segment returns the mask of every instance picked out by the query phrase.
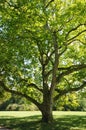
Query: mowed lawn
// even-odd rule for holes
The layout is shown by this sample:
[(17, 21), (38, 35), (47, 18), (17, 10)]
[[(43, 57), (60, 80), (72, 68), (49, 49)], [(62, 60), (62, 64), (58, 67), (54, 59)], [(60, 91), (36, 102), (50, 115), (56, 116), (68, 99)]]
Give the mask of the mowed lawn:
[(53, 123), (51, 124), (41, 123), (40, 121), (41, 117), (41, 113), (38, 111), (31, 111), (33, 112), (27, 111), (0, 111), (0, 126), (4, 126), (13, 130), (86, 130), (86, 112), (65, 112), (59, 111), (53, 112), (54, 118), (55, 119)]

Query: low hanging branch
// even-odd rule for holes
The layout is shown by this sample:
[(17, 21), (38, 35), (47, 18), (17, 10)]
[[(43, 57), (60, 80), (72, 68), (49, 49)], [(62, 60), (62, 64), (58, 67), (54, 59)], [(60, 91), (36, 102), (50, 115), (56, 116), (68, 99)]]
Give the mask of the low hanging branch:
[(13, 93), (15, 94), (23, 97), (35, 104), (37, 107), (38, 105), (39, 110), (41, 105), (41, 104), (36, 101), (36, 100), (24, 93), (14, 90), (8, 88), (3, 81), (0, 81), (0, 87), (3, 87), (4, 90), (8, 92)]
[(55, 101), (62, 96), (68, 93), (75, 92), (80, 90), (86, 87), (86, 81), (82, 81), (84, 82), (78, 87), (72, 88), (61, 90), (56, 89), (57, 93), (58, 92), (60, 93), (54, 97), (54, 101)]

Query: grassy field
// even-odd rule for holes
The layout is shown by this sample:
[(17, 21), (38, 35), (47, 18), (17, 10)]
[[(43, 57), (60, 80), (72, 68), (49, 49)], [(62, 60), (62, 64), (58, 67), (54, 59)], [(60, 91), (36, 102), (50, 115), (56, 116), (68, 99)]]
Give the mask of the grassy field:
[(47, 124), (39, 122), (39, 121), (41, 118), (41, 113), (38, 111), (33, 112), (23, 111), (18, 112), (20, 111), (1, 111), (0, 114), (0, 126), (4, 126), (12, 129), (13, 130), (86, 130), (86, 112), (60, 112), (62, 111), (58, 112), (53, 112), (54, 118), (55, 119), (53, 123), (51, 124)]

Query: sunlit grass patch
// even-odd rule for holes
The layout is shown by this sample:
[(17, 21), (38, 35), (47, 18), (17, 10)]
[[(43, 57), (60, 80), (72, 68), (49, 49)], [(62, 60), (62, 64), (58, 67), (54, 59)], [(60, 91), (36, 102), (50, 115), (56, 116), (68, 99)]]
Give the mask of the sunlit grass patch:
[(0, 125), (4, 126), (9, 127), (13, 130), (86, 130), (86, 112), (63, 112), (59, 111), (53, 112), (54, 118), (54, 122), (50, 124), (42, 123), (40, 122), (41, 118), (41, 113), (38, 111), (32, 111), (34, 112), (28, 111), (3, 111), (5, 112), (0, 112)]

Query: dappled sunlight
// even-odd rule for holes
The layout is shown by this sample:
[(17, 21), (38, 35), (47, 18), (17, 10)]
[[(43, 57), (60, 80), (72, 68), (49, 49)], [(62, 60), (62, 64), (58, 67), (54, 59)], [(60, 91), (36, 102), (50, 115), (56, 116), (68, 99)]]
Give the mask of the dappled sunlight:
[[(43, 123), (39, 120), (41, 120), (41, 115), (36, 113), (36, 114), (35, 116), (35, 112), (31, 112), (30, 112), (30, 116), (25, 115), (24, 117), (18, 117), (18, 114), (16, 118), (15, 115), (13, 116), (14, 115), (10, 116), (0, 116), (0, 126), (4, 126), (13, 130), (85, 130), (86, 126), (86, 114), (84, 114), (84, 111), (82, 115), (77, 113), (78, 114), (74, 115), (74, 112), (55, 112), (54, 115), (54, 119), (56, 119), (52, 122), (54, 123), (48, 123), (50, 124)], [(31, 114), (31, 113), (32, 113), (32, 117)], [(28, 112), (27, 113), (28, 115)], [(56, 116), (55, 114), (56, 113)]]
[[(85, 50), (86, 44), (86, 19), (85, 21), (86, 13), (85, 9), (86, 5), (85, 0), (32, 0), (0, 0), (0, 62), (0, 98), (1, 96), (0, 110), (16, 110), (14, 111), (23, 110), (41, 110), (42, 116), (42, 121), (47, 122), (52, 122), (52, 110), (75, 111), (86, 111), (85, 101), (84, 101), (86, 93), (86, 48)], [(85, 126), (82, 115), (71, 115), (71, 113), (62, 115), (64, 113), (54, 115), (55, 121), (51, 124), (45, 124), (38, 121), (41, 119), (40, 113), (30, 112), (3, 112), (1, 115), (0, 122), (3, 122), (4, 125), (9, 126), (15, 130), (33, 129), (54, 130), (52, 129), (60, 130), (64, 130), (71, 129), (71, 127), (83, 127), (82, 124)], [(5, 93), (7, 92), (12, 94), (10, 95)]]

